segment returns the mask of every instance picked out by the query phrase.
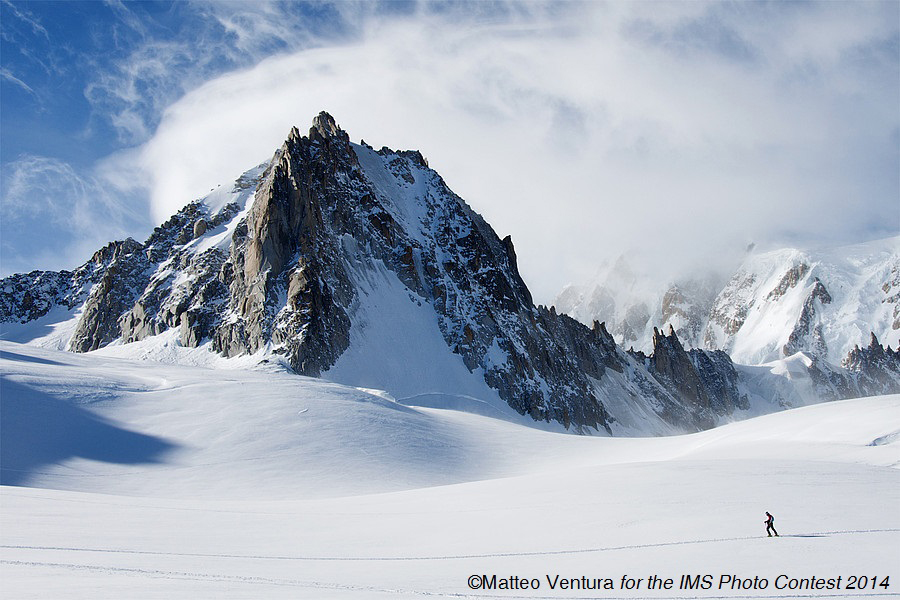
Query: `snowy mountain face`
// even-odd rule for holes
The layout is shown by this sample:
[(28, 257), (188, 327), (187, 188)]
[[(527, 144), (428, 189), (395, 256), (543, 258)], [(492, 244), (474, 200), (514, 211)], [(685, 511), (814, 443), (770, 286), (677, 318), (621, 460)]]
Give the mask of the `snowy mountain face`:
[[(622, 352), (604, 325), (596, 322), (589, 328), (552, 308), (536, 307), (518, 271), (511, 238), (500, 239), (487, 223), (450, 190), (419, 153), (353, 144), (328, 113), (321, 113), (305, 137), (295, 129), (269, 162), (245, 173), (232, 187), (222, 188), (179, 211), (142, 244), (131, 239), (110, 244), (74, 272), (34, 272), (0, 281), (0, 322), (6, 339), (79, 352), (99, 352), (195, 364), (212, 364), (224, 357), (246, 364), (282, 366), (296, 373), (368, 389), (384, 390), (405, 405), (453, 407), (512, 418), (522, 416), (580, 431), (604, 430), (611, 433), (666, 433), (710, 427), (725, 420), (799, 403), (786, 392), (770, 394), (772, 376), (745, 377), (724, 352), (686, 351), (673, 330), (669, 336), (654, 334), (654, 355)], [(664, 309), (698, 332), (692, 289), (666, 295)], [(831, 380), (844, 375), (831, 369), (820, 384), (845, 389)], [(646, 327), (651, 318), (634, 317), (635, 330)], [(798, 273), (796, 289), (809, 273)]]
[(900, 237), (885, 240), (814, 253), (794, 250), (783, 250), (749, 257), (720, 293), (710, 314), (703, 341), (704, 347), (726, 349), (739, 363), (760, 364), (799, 352), (838, 365), (855, 346), (867, 345), (873, 333), (888, 346), (900, 344)]
[[(597, 303), (598, 298), (610, 298), (610, 282), (616, 279), (608, 273), (593, 286), (570, 286), (557, 297), (557, 307), (581, 320), (612, 318), (614, 336), (621, 343), (634, 346), (641, 352), (655, 348), (655, 327), (670, 325), (688, 347), (726, 351), (737, 364), (754, 365), (773, 363), (802, 352), (809, 362), (811, 378), (828, 398), (847, 397), (861, 380), (865, 389), (875, 389), (873, 381), (881, 381), (886, 386), (876, 390), (893, 390), (893, 373), (900, 370), (900, 365), (892, 362), (864, 363), (849, 354), (861, 347), (891, 357), (890, 347), (900, 345), (900, 237), (885, 240), (813, 253), (789, 249), (749, 256), (730, 278), (717, 284), (713, 276), (654, 288), (645, 282), (635, 281), (630, 286), (645, 289), (641, 298), (619, 292), (616, 302)], [(622, 259), (613, 273), (624, 270)], [(638, 321), (628, 318), (633, 314), (643, 315)], [(881, 369), (859, 376), (864, 369)], [(837, 385), (835, 376), (845, 382)]]

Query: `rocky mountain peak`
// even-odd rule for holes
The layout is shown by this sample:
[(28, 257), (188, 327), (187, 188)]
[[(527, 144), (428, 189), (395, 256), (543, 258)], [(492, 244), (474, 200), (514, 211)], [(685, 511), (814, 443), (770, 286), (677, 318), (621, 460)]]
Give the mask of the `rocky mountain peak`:
[(338, 139), (345, 142), (349, 142), (349, 135), (339, 127), (334, 118), (328, 113), (322, 110), (313, 120), (308, 136), (311, 141)]
[(876, 355), (881, 356), (884, 354), (884, 350), (882, 346), (875, 333), (871, 331), (870, 342), (869, 347), (874, 349)]
[[(300, 375), (333, 377), (341, 383), (387, 390), (399, 399), (431, 394), (444, 384), (441, 372), (432, 379), (405, 371), (406, 365), (392, 356), (404, 345), (405, 356), (426, 355), (423, 364), (437, 361), (463, 371), (466, 389), (475, 389), (536, 420), (556, 421), (577, 431), (643, 431), (649, 422), (654, 431), (689, 430), (712, 426), (718, 419), (749, 406), (737, 371), (726, 353), (686, 349), (676, 331), (693, 333), (696, 328), (668, 325), (668, 335), (653, 327), (653, 354), (622, 352), (604, 322), (593, 321), (591, 329), (551, 307), (536, 306), (520, 274), (511, 237), (500, 238), (488, 223), (448, 187), (418, 151), (398, 151), (353, 143), (327, 112), (316, 115), (306, 137), (295, 126), (269, 162), (247, 172), (233, 186), (185, 206), (151, 234), (143, 244), (131, 239), (107, 245), (75, 272), (36, 272), (4, 279), (0, 288), (0, 324), (41, 319), (60, 306), (72, 313), (68, 349), (86, 353), (114, 342), (126, 344), (161, 337), (174, 346), (202, 347), (226, 357), (252, 355), (281, 363)], [(680, 285), (669, 297), (672, 320), (686, 312), (688, 286)], [(860, 353), (849, 367), (863, 372), (885, 361), (874, 351)], [(815, 287), (810, 296), (811, 312), (830, 301), (827, 289)], [(635, 278), (624, 263), (616, 265), (614, 279), (630, 286)], [(803, 287), (805, 273), (798, 271), (784, 285), (786, 294)], [(652, 316), (645, 310), (631, 320), (642, 329)], [(844, 376), (826, 374), (828, 382)]]

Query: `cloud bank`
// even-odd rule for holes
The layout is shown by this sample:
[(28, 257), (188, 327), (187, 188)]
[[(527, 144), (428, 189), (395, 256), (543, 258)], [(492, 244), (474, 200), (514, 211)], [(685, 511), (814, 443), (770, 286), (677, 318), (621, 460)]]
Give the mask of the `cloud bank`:
[(168, 108), (153, 138), (141, 149), (139, 163), (151, 175), (153, 212), (159, 220), (214, 185), (269, 156), (296, 123), (302, 130), (319, 110), (329, 110), (353, 137), (378, 146), (421, 149), (450, 185), (503, 234), (512, 233), (526, 279), (545, 302), (568, 281), (585, 277), (603, 260), (632, 249), (672, 270), (745, 248), (748, 242), (822, 244), (895, 234), (900, 223), (898, 203), (898, 46), (896, 4), (745, 5), (687, 3), (655, 5), (638, 4), (566, 5), (559, 9), (471, 18), (428, 13), (396, 19), (370, 17), (356, 42), (280, 55), (206, 83)]
[[(354, 140), (401, 149), (420, 149), (450, 185), (502, 235), (513, 235), (523, 275), (539, 302), (548, 302), (566, 283), (588, 278), (600, 263), (632, 250), (664, 277), (738, 253), (751, 241), (760, 245), (827, 245), (895, 235), (900, 227), (900, 116), (900, 5), (893, 3), (568, 3), (356, 4), (320, 5), (327, 14), (298, 17), (285, 5), (202, 4), (201, 9), (212, 30), (223, 31), (233, 69), (194, 85), (178, 81), (188, 92), (172, 103), (129, 102), (127, 90), (137, 90), (164, 57), (139, 46), (102, 87), (120, 91), (119, 128), (139, 137), (152, 111), (159, 111), (156, 127), (140, 145), (107, 158), (97, 171), (130, 193), (146, 188), (154, 220), (161, 221), (186, 203), (272, 155), (294, 124), (304, 131), (315, 114), (327, 109)], [(211, 61), (215, 41), (201, 36), (192, 52)], [(190, 58), (182, 44), (172, 56)]]

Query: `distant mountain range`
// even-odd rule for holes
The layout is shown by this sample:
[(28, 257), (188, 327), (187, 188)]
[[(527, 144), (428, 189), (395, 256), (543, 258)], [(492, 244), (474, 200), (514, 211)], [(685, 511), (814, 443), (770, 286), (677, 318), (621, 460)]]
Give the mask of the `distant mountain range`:
[(862, 244), (815, 251), (784, 249), (763, 253), (750, 253), (736, 271), (725, 276), (710, 275), (671, 282), (656, 281), (636, 275), (625, 257), (601, 270), (591, 283), (567, 286), (554, 301), (557, 309), (585, 323), (604, 320), (618, 344), (647, 352), (653, 351), (653, 327), (672, 326), (684, 344), (692, 348), (726, 351), (738, 363), (754, 365), (772, 362), (799, 353), (839, 366), (855, 346), (868, 346), (873, 333), (882, 343), (896, 348), (900, 342), (900, 236)]
[[(657, 320), (655, 304), (630, 304), (621, 320), (583, 324), (551, 307), (536, 306), (519, 273), (512, 239), (502, 238), (449, 187), (418, 151), (397, 151), (353, 143), (328, 113), (320, 113), (305, 136), (295, 128), (270, 161), (248, 171), (233, 184), (187, 205), (142, 242), (129, 239), (110, 243), (75, 271), (19, 273), (0, 281), (0, 331), (6, 340), (84, 352), (115, 353), (160, 361), (253, 368), (275, 368), (387, 393), (402, 404), (462, 409), (513, 418), (519, 415), (583, 433), (659, 434), (708, 428), (729, 420), (821, 400), (900, 391), (900, 356), (874, 339), (838, 366), (826, 360), (841, 351), (835, 339), (855, 339), (856, 332), (835, 338), (822, 308), (835, 303), (874, 302), (865, 289), (835, 287), (818, 263), (799, 257), (785, 270), (761, 266), (737, 275), (719, 292), (703, 283), (667, 291)], [(801, 307), (785, 341), (750, 332), (787, 309), (756, 315), (769, 306)], [(770, 368), (737, 367), (723, 348), (748, 355), (754, 343), (759, 357), (790, 357)], [(895, 310), (898, 281), (896, 268), (883, 294), (894, 299), (879, 311)], [(651, 347), (628, 352), (615, 341), (639, 341), (652, 330)], [(866, 265), (846, 285), (859, 285), (871, 274)], [(709, 338), (709, 349), (686, 349), (696, 341)], [(654, 323), (677, 325), (666, 333), (654, 328)], [(827, 319), (838, 328), (843, 316)], [(613, 281), (608, 296), (622, 288)]]

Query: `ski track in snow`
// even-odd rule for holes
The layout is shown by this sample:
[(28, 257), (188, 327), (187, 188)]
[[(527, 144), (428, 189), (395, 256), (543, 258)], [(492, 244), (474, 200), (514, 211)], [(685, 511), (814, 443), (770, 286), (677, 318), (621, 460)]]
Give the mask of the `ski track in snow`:
[[(372, 593), (450, 598), (508, 598), (524, 600), (553, 600), (563, 597), (575, 600), (659, 600), (736, 599), (795, 598), (839, 598), (847, 595), (840, 593), (806, 594), (712, 595), (662, 595), (644, 596), (637, 595), (619, 596), (604, 595), (600, 596), (568, 595), (558, 595), (549, 596), (470, 593), (460, 593), (404, 589), (392, 589), (325, 582), (249, 576), (133, 568), (66, 563), (0, 560), (0, 564), (24, 567), (56, 568), (71, 571), (84, 571), (107, 574), (120, 574), (132, 576), (167, 579), (254, 585), (280, 586), (345, 591), (357, 593)], [(853, 593), (853, 598), (894, 597), (900, 596), (899, 592)]]
[(22, 561), (0, 560), (0, 564), (6, 564), (12, 566), (43, 567), (99, 572), (103, 573), (132, 575), (157, 578), (206, 581), (232, 583), (273, 585), (354, 591), (361, 592), (367, 591), (385, 593), (402, 592), (398, 590), (381, 589), (373, 587), (310, 581), (305, 581), (263, 577), (174, 571), (155, 569), (127, 568), (110, 566), (31, 561)]
[[(298, 561), (346, 561), (350, 562), (367, 561), (428, 561), (461, 560), (488, 558), (521, 557), (595, 553), (647, 548), (651, 548), (759, 539), (767, 536), (741, 536), (737, 537), (716, 538), (590, 548), (520, 552), (505, 552), (436, 556), (388, 556), (384, 557), (346, 556), (287, 556), (191, 553), (114, 549), (16, 545), (0, 545), (1, 549), (13, 549), (123, 554), (240, 559), (259, 560)], [(823, 537), (835, 535), (850, 535), (900, 532), (900, 527), (879, 529), (822, 531), (806, 533), (785, 534), (776, 537), (788, 538), (797, 537)]]

